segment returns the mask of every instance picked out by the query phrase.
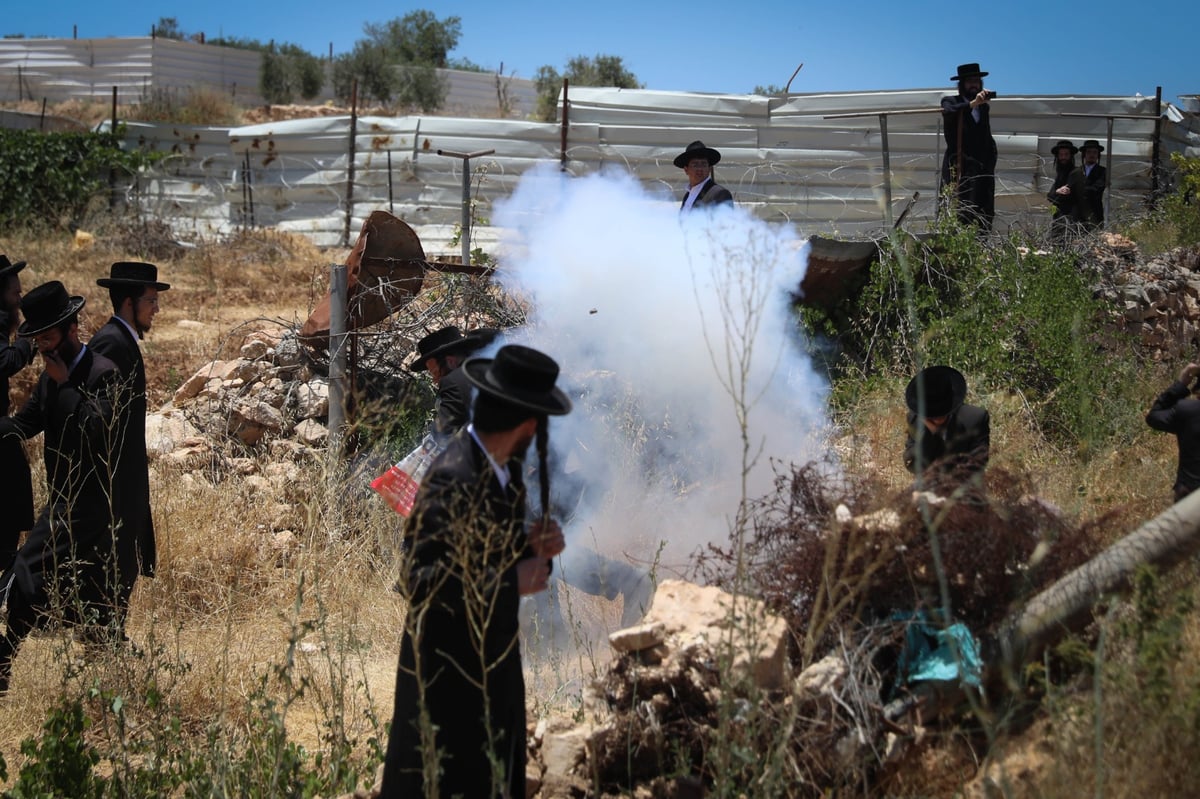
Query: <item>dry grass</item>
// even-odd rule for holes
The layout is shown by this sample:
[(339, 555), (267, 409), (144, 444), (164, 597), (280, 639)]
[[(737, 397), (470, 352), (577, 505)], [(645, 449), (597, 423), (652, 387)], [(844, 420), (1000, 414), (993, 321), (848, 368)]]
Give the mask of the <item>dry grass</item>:
[[(151, 664), (161, 673), (186, 665), (171, 681), (168, 696), (182, 714), (183, 729), (202, 730), (216, 717), (237, 720), (262, 675), (284, 658), (295, 619), (293, 609), (303, 580), (304, 598), (298, 617), (315, 627), (301, 641), (299, 672), (313, 680), (312, 694), (288, 721), (299, 742), (315, 750), (322, 746), (319, 722), (330, 709), (333, 662), (343, 662), (348, 725), (361, 725), (366, 701), (378, 718), (388, 718), (403, 606), (390, 589), (391, 570), (386, 555), (395, 515), (361, 508), (351, 537), (327, 536), (328, 507), (344, 501), (339, 491), (324, 494), (325, 474), (311, 464), (298, 482), (307, 490), (273, 497), (250, 488), (240, 474), (184, 474), (158, 463), (152, 473), (152, 494), (159, 549), (158, 577), (139, 581), (130, 606), (129, 634), (143, 648), (163, 647), (161, 652), (86, 661), (66, 632), (49, 633), (32, 639), (16, 660), (7, 713), (0, 714), (0, 748), (15, 768), (19, 741), (36, 733), (64, 683), (100, 684), (137, 694)], [(276, 319), (294, 325), (305, 318), (318, 290), (314, 276), (345, 253), (322, 253), (300, 238), (267, 233), (183, 251), (178, 258), (158, 261), (160, 278), (172, 284), (145, 342), (151, 408), (168, 400), (175, 385), (211, 359), (231, 356), (242, 341), (230, 331), (251, 320)], [(25, 290), (53, 278), (88, 300), (80, 321), (85, 339), (111, 315), (106, 290), (95, 284), (113, 261), (139, 258), (99, 231), (90, 247), (79, 249), (66, 231), (34, 239), (26, 233), (0, 236), (0, 251), (30, 263), (20, 276)], [(14, 401), (21, 401), (37, 371), (30, 369), (14, 384)], [(295, 533), (295, 545), (280, 551), (272, 538), (286, 529)], [(35, 469), (40, 465), (40, 449), (33, 448)]]

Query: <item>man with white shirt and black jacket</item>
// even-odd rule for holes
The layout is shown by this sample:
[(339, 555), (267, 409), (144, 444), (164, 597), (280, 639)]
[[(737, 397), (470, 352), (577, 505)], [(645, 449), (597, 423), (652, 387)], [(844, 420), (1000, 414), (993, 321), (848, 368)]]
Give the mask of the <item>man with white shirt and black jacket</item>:
[(697, 140), (689, 144), (684, 152), (675, 157), (673, 161), (675, 166), (684, 170), (689, 180), (689, 186), (681, 205), (681, 213), (701, 208), (733, 203), (732, 192), (714, 181), (711, 170), (721, 159), (720, 152), (704, 145), (702, 141)]
[(153, 576), (156, 563), (156, 545), (150, 502), (149, 475), (145, 429), (147, 410), (145, 365), (139, 342), (151, 328), (153, 319), (159, 309), (159, 293), (170, 288), (168, 283), (159, 282), (156, 265), (140, 262), (118, 262), (111, 265), (109, 277), (97, 279), (97, 285), (108, 289), (114, 314), (89, 340), (88, 347), (117, 364), (122, 378), (122, 389), (117, 408), (119, 424), (116, 457), (116, 476), (119, 489), (119, 524), (115, 534), (115, 544), (119, 593), (113, 617), (102, 621), (115, 627), (110, 631), (116, 640), (123, 638), (124, 616), (135, 581), (139, 575)]

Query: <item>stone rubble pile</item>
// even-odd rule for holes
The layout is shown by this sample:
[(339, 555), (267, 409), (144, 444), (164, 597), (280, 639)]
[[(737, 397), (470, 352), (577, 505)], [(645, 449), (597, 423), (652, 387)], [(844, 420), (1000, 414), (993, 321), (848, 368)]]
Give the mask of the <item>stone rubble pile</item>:
[(201, 367), (177, 389), (171, 405), (183, 411), (192, 424), (207, 434), (232, 437), (251, 448), (265, 439), (291, 438), (302, 445), (317, 448), (328, 438), (329, 383), (327, 377), (313, 371), (293, 331), (258, 330), (245, 336), (238, 359), (213, 361)]
[(1116, 332), (1132, 336), (1147, 361), (1188, 361), (1197, 360), (1200, 344), (1200, 247), (1180, 248), (1143, 260), (1134, 242), (1115, 234), (1102, 234), (1099, 245), (1088, 254), (1087, 259), (1102, 275), (1096, 295), (1113, 306), (1113, 327)]

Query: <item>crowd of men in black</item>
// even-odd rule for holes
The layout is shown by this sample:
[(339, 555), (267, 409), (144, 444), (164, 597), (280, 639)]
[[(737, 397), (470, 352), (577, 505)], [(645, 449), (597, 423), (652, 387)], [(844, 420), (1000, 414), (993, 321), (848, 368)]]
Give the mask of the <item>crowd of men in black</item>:
[[(117, 262), (97, 284), (108, 289), (114, 314), (85, 344), (80, 340), (79, 313), (85, 305), (84, 297), (71, 295), (60, 281), (45, 282), (23, 295), (19, 274), (27, 264), (0, 254), (0, 286), (2, 290), (0, 364), (0, 481), (6, 489), (5, 513), (0, 515), (0, 598), (7, 606), (7, 627), (0, 641), (0, 695), (8, 691), (14, 655), (32, 630), (53, 623), (71, 624), (89, 647), (126, 646), (125, 615), (136, 577), (153, 575), (156, 557), (145, 440), (146, 390), (145, 368), (139, 344), (158, 310), (158, 294), (170, 286), (158, 281), (156, 265), (139, 262)], [(35, 516), (30, 471), (22, 442), (41, 434), (48, 500)], [(9, 378), (31, 364), (40, 355), (43, 368), (27, 400), (15, 414), (9, 416)]]
[[(976, 226), (982, 234), (991, 231), (995, 216), (996, 169), (999, 153), (990, 125), (991, 101), (997, 94), (985, 88), (983, 79), (989, 74), (976, 63), (961, 64), (950, 80), (956, 82), (958, 93), (941, 99), (945, 145), (941, 174), (942, 185), (952, 187), (960, 222)], [(1051, 150), (1055, 165), (1055, 177), (1047, 198), (1053, 208), (1052, 239), (1061, 244), (1073, 234), (1091, 231), (1104, 225), (1103, 195), (1107, 186), (1106, 169), (1097, 162), (1105, 148), (1095, 139), (1087, 139), (1080, 148), (1068, 140), (1060, 140)], [(680, 208), (684, 212), (733, 202), (732, 191), (714, 181), (713, 168), (721, 159), (721, 152), (695, 140), (673, 161), (674, 165), (684, 170), (688, 183)], [(1076, 166), (1075, 155), (1081, 151), (1083, 164)]]

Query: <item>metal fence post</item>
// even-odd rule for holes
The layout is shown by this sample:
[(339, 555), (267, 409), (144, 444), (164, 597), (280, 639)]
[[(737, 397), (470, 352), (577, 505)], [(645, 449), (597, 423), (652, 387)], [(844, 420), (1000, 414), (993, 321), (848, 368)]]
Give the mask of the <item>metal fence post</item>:
[(348, 306), (347, 267), (343, 264), (330, 264), (330, 314), (329, 423), (328, 456), (332, 463), (341, 463), (346, 415), (346, 388), (345, 383), (347, 356), (347, 314)]
[(444, 156), (463, 159), (461, 235), (460, 233), (462, 264), (470, 265), (470, 227), (471, 223), (470, 204), (470, 159), (495, 153), (495, 149), (483, 150), (465, 154), (446, 150), (438, 149), (436, 154)]

